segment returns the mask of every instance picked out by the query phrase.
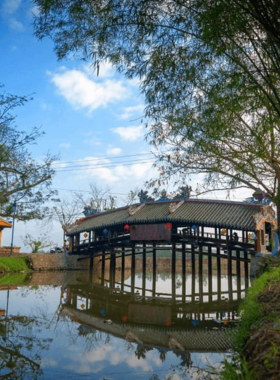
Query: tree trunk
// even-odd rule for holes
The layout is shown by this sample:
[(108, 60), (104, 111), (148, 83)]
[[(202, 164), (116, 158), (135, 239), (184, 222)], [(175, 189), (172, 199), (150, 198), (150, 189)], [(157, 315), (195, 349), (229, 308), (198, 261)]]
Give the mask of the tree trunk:
[(278, 181), (277, 194), (275, 198), (276, 211), (277, 225), (277, 231), (276, 231), (279, 236), (280, 228), (280, 178), (278, 178)]

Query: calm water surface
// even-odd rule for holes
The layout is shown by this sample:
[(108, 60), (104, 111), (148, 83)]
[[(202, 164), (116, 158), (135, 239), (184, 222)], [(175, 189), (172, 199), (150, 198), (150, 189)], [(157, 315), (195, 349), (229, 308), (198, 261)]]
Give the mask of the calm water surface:
[(187, 274), (186, 276), (165, 274), (154, 276), (137, 273), (133, 279), (129, 275), (122, 279), (117, 276), (99, 279), (84, 273), (65, 274), (54, 281), (54, 273), (47, 285), (34, 285), (35, 280), (31, 278), (28, 286), (1, 286), (0, 295), (0, 378), (11, 379), (175, 379), (187, 379), (216, 378), (208, 366), (218, 367), (224, 359), (230, 360), (231, 352), (229, 333), (233, 331), (237, 323), (236, 311), (238, 303), (245, 293), (245, 278), (222, 276), (220, 278)]

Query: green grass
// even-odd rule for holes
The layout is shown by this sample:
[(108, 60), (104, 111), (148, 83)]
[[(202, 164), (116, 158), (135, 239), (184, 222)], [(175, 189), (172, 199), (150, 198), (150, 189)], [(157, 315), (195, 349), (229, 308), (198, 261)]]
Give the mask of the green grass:
[(11, 286), (13, 285), (17, 286), (24, 285), (28, 285), (30, 277), (30, 272), (28, 273), (18, 273), (4, 274), (4, 275), (0, 277), (0, 286), (3, 285)]
[[(248, 290), (245, 298), (242, 302), (239, 308), (239, 312), (241, 316), (241, 321), (239, 327), (239, 332), (236, 338), (236, 342), (237, 348), (240, 352), (244, 344), (245, 340), (252, 325), (257, 322), (261, 322), (260, 319), (264, 309), (264, 306), (260, 303), (257, 300), (258, 295), (270, 284), (274, 282), (279, 282), (280, 278), (280, 267), (275, 267), (277, 268), (272, 268), (268, 271), (264, 273), (258, 278), (253, 281), (251, 286)], [(268, 316), (270, 318), (272, 317)]]
[(262, 316), (265, 307), (259, 302), (257, 300), (258, 295), (272, 283), (277, 282), (279, 283), (280, 277), (280, 267), (270, 269), (258, 278), (254, 279), (251, 286), (247, 291), (245, 299), (241, 303), (239, 309), (239, 313), (241, 317), (238, 327), (238, 332), (234, 335), (233, 342), (233, 348), (236, 354), (231, 362), (224, 362), (224, 370), (219, 373), (220, 379), (227, 380), (233, 380), (237, 379), (244, 380), (252, 380), (256, 378), (254, 372), (248, 370), (248, 366), (246, 362), (243, 358), (242, 352), (247, 338), (252, 326), (257, 322), (261, 323), (265, 319), (279, 318), (278, 316), (268, 315), (264, 318)]
[(3, 273), (10, 272), (15, 272), (26, 271), (24, 272), (30, 271), (30, 268), (28, 267), (29, 259), (28, 259), (24, 257), (0, 257), (0, 272), (5, 272)]

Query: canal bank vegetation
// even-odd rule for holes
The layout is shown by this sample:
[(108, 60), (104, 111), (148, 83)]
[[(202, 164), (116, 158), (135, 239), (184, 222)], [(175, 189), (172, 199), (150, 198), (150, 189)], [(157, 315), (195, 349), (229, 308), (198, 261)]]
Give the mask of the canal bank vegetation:
[(231, 380), (241, 379), (248, 380), (258, 380), (268, 378), (274, 379), (279, 378), (280, 374), (280, 280), (280, 258), (278, 257), (270, 262), (266, 271), (258, 278), (253, 280), (252, 285), (248, 290), (245, 298), (240, 305), (239, 312), (241, 319), (238, 330), (233, 339), (233, 347), (236, 353), (231, 362), (225, 362), (223, 371), (220, 375), (222, 379)]
[(25, 273), (19, 272), (15, 272), (17, 273), (7, 273), (3, 274), (0, 278), (0, 287), (2, 288), (4, 287), (5, 288), (9, 286), (25, 286), (29, 284), (32, 273), (30, 272), (23, 272)]
[(26, 272), (31, 270), (31, 263), (32, 265), (30, 258), (24, 257), (0, 257), (0, 273), (22, 272)]

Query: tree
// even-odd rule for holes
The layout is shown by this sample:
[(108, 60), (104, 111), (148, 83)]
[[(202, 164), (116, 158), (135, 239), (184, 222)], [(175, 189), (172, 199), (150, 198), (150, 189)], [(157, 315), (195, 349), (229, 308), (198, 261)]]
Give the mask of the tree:
[[(15, 117), (11, 113), (16, 107), (24, 105), (30, 98), (23, 96), (12, 95), (4, 92), (0, 95), (0, 215), (5, 217), (14, 216), (22, 220), (26, 220), (34, 218), (41, 218), (46, 210), (41, 204), (50, 199), (56, 193), (51, 190), (51, 184), (54, 171), (51, 166), (56, 158), (47, 153), (41, 162), (35, 161), (28, 149), (30, 145), (35, 143), (37, 139), (43, 133), (37, 128), (33, 128), (30, 133), (23, 132), (18, 130), (15, 125)], [(16, 204), (16, 210), (13, 209), (12, 204)]]
[(111, 193), (111, 189), (107, 188), (98, 187), (95, 183), (90, 183), (92, 184), (89, 184), (90, 189), (90, 193), (89, 196), (85, 197), (85, 194), (75, 193), (75, 197), (79, 200), (81, 207), (86, 207), (90, 209), (91, 210), (95, 210), (99, 212), (102, 211), (111, 210), (116, 208), (116, 197), (114, 197)]
[(66, 236), (70, 229), (74, 227), (77, 220), (86, 215), (85, 212), (86, 207), (90, 212), (99, 212), (114, 209), (116, 206), (116, 197), (113, 196), (109, 188), (103, 188), (99, 187), (94, 183), (89, 184), (90, 189), (86, 196), (85, 193), (75, 193), (69, 198), (63, 198), (58, 200), (52, 208), (51, 207), (44, 216), (43, 224), (46, 225), (53, 223), (54, 221), (58, 221), (62, 228), (63, 232), (63, 244), (65, 244)]
[(80, 201), (77, 197), (73, 197), (69, 199), (65, 198), (56, 202), (56, 205), (51, 208), (46, 216), (44, 221), (46, 224), (53, 223), (55, 220), (59, 222), (62, 228), (63, 232), (63, 244), (65, 244), (66, 239), (66, 235), (70, 229), (70, 228), (74, 226), (77, 219), (81, 218), (83, 209)]
[(55, 244), (50, 240), (49, 235), (50, 234), (46, 233), (41, 234), (36, 238), (34, 238), (31, 234), (27, 233), (22, 239), (23, 242), (25, 246), (30, 247), (32, 253), (38, 253), (40, 249), (41, 250), (43, 249), (51, 246)]
[(214, 189), (222, 190), (244, 187), (256, 190), (261, 187), (276, 204), (280, 222), (280, 91), (280, 12), (278, 1), (248, 0), (167, 0), (163, 1), (145, 0), (114, 0), (101, 2), (83, 1), (60, 2), (48, 0), (35, 0), (40, 10), (35, 21), (35, 29), (38, 37), (50, 36), (55, 41), (55, 51), (60, 59), (72, 53), (82, 54), (85, 59), (93, 61), (97, 72), (101, 61), (109, 61), (129, 78), (141, 77), (141, 89), (145, 97), (147, 106), (145, 114), (151, 121), (148, 135), (152, 144), (166, 153), (158, 153), (159, 164), (162, 182), (176, 175), (181, 179), (194, 173), (205, 173), (204, 185), (197, 189), (197, 193)]
[(139, 197), (138, 195), (140, 191), (138, 188), (133, 189), (135, 190), (130, 190), (128, 194), (123, 198), (122, 197), (122, 202), (126, 205), (131, 205), (139, 202)]

